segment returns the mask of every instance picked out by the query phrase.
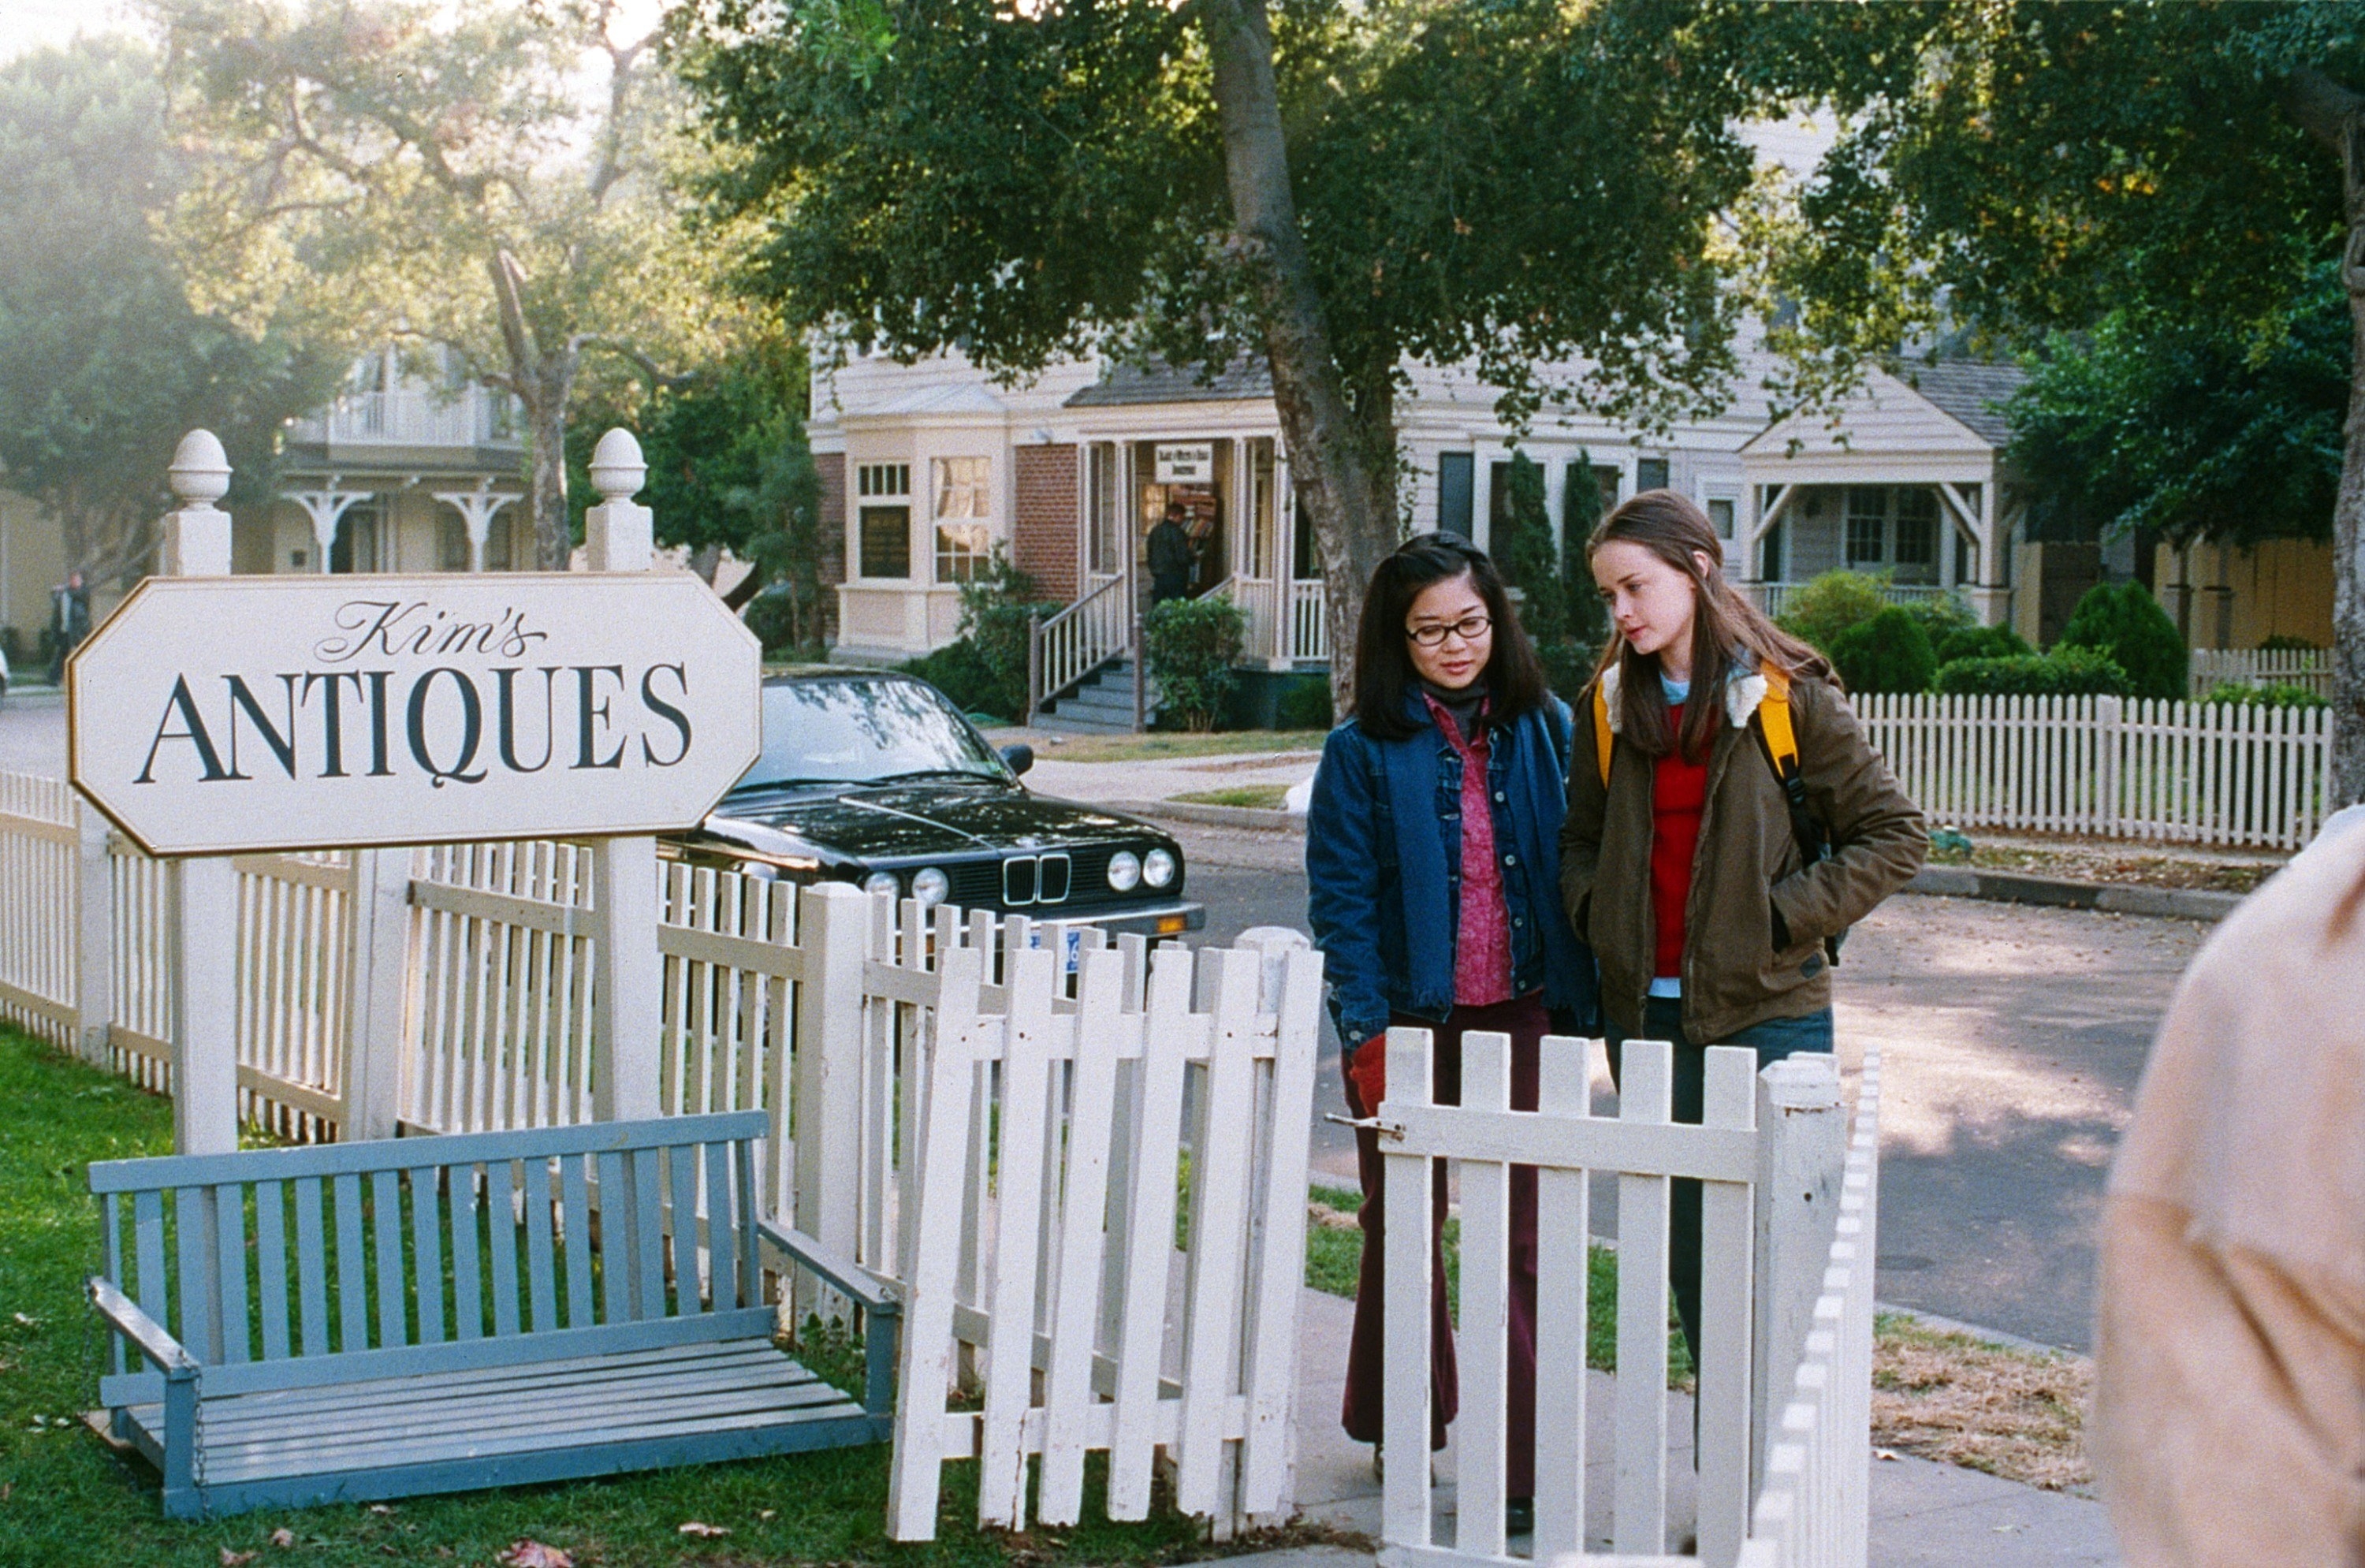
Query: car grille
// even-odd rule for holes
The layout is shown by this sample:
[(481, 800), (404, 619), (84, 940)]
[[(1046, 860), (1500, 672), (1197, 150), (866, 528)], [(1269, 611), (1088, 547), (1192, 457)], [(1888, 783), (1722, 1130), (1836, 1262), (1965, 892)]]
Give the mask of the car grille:
[[(1123, 894), (1107, 886), (1107, 866), (1118, 846), (1100, 845), (1075, 849), (962, 862), (946, 867), (951, 887), (947, 901), (963, 909), (1009, 910), (1053, 918), (1059, 913), (1169, 898), (1180, 892), (1179, 886), (1155, 890), (1140, 885)], [(1147, 846), (1134, 846), (1136, 855)]]

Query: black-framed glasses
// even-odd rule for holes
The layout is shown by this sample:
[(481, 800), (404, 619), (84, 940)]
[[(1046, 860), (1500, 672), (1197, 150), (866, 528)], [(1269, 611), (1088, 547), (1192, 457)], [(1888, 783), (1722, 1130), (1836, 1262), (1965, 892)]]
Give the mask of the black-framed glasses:
[(1450, 634), (1457, 636), (1466, 644), (1474, 644), (1488, 635), (1491, 630), (1491, 618), (1482, 614), (1474, 614), (1453, 623), (1428, 623), (1408, 630), (1407, 635), (1415, 644), (1424, 647), (1439, 647)]

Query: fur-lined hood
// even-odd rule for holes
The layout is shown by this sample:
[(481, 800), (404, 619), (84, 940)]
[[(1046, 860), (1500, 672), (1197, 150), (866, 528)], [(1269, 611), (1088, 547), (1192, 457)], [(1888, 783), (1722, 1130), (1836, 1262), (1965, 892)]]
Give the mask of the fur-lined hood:
[[(1735, 666), (1728, 677), (1724, 693), (1725, 708), (1731, 727), (1743, 729), (1765, 699), (1769, 686), (1761, 670)], [(1622, 660), (1611, 663), (1599, 677), (1609, 727), (1613, 734), (1621, 732), (1623, 709), (1620, 700), (1622, 682)]]

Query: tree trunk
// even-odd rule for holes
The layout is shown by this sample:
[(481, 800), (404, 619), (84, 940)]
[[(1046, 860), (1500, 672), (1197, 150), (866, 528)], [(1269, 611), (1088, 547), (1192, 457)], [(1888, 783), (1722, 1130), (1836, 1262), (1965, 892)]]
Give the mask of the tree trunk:
[(2284, 84), (2284, 108), (2305, 131), (2338, 153), (2342, 161), (2347, 226), (2342, 274), (2352, 314), (2352, 384), (2344, 432), (2344, 456), (2334, 516), (2333, 693), (2334, 749), (2328, 808), (2365, 801), (2365, 99), (2311, 68), (2301, 68)]
[(1370, 450), (1371, 442), (1346, 398), (1295, 209), (1276, 89), (1265, 0), (1206, 0), (1200, 24), (1210, 53), (1237, 233), (1236, 247), (1259, 306), (1281, 431), (1287, 448), (1301, 526), (1311, 526), (1323, 558), (1334, 711), (1342, 715), (1351, 707), (1353, 652), (1365, 587), (1395, 540), (1395, 520)]

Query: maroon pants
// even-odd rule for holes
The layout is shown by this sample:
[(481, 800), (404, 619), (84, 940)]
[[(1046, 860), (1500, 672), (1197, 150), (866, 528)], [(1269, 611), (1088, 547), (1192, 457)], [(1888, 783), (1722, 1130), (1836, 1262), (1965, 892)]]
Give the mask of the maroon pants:
[[(1383, 1434), (1384, 1244), (1384, 1164), (1375, 1133), (1359, 1128), (1356, 1141), (1363, 1199), (1358, 1218), (1364, 1236), (1342, 1416), (1345, 1431), (1357, 1441), (1380, 1442)], [(1533, 1167), (1511, 1169), (1508, 1411), (1507, 1495), (1525, 1498), (1533, 1495), (1537, 1255), (1537, 1180)], [(1539, 1103), (1540, 1041), (1550, 1026), (1540, 996), (1490, 1006), (1454, 1008), (1443, 1025), (1401, 1015), (1391, 1022), (1433, 1031), (1433, 1096), (1439, 1104), (1461, 1103), (1462, 1037), (1465, 1032), (1505, 1033), (1511, 1036), (1511, 1103), (1513, 1109), (1534, 1110)], [(1440, 1241), (1447, 1206), (1445, 1163), (1433, 1165), (1432, 1206), (1431, 1443), (1442, 1448), (1446, 1426), (1458, 1413), (1458, 1376)], [(1363, 1088), (1384, 1078), (1359, 1060), (1346, 1058), (1346, 1099), (1354, 1116), (1368, 1117), (1378, 1106), (1364, 1102)], [(1362, 1047), (1384, 1054), (1384, 1037)]]

